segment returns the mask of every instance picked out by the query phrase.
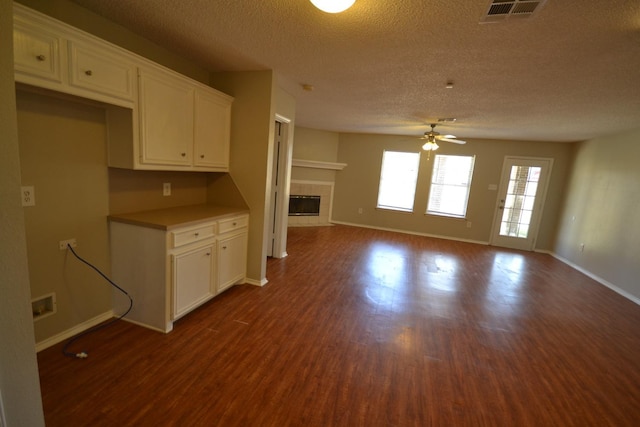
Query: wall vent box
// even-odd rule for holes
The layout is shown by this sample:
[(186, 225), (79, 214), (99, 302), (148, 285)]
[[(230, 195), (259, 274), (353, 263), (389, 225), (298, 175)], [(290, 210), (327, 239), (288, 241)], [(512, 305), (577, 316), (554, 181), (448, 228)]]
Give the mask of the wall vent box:
[(51, 293), (34, 299), (33, 298), (31, 303), (33, 318), (34, 321), (36, 321), (54, 314), (57, 312), (56, 300), (55, 293)]

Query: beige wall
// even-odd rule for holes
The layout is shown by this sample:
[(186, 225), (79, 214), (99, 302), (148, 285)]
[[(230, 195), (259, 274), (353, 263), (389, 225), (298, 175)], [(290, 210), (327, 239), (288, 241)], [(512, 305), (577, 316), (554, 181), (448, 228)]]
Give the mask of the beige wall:
[(226, 206), (247, 209), (248, 206), (233, 179), (229, 173), (213, 173), (208, 175), (206, 188), (207, 194), (206, 199), (207, 203), (222, 206)]
[[(474, 173), (466, 220), (425, 215), (433, 160), (427, 160), (426, 152), (422, 154), (417, 186), (414, 213), (407, 213), (376, 209), (378, 185), (383, 150), (420, 151), (420, 142), (414, 138), (403, 136), (355, 134), (340, 134), (338, 162), (347, 163), (347, 167), (336, 174), (336, 181), (333, 212), (334, 221), (413, 232), (479, 242), (488, 242), (496, 205), (497, 191), (488, 189), (491, 184), (498, 184), (504, 159), (508, 155), (554, 158), (554, 163), (549, 188), (536, 246), (537, 250), (552, 250), (557, 220), (561, 206), (565, 179), (571, 162), (572, 144), (559, 143), (511, 141), (471, 140), (465, 145), (442, 143), (438, 154), (476, 155)], [(467, 228), (466, 221), (472, 222), (471, 228)], [(363, 214), (357, 213), (361, 207)]]
[(266, 277), (266, 256), (265, 235), (267, 212), (268, 189), (267, 185), (270, 178), (273, 143), (272, 137), (275, 117), (272, 111), (272, 97), (274, 93), (274, 79), (271, 71), (212, 73), (211, 78), (213, 85), (234, 97), (232, 111), (230, 165), (230, 174), (250, 210), (247, 276), (253, 283), (262, 283)]
[(13, 72), (12, 23), (12, 0), (0, 0), (0, 94), (0, 190), (0, 344), (0, 395), (5, 414), (7, 426), (44, 427), (44, 419), (41, 400), (36, 357), (34, 345), (34, 330), (31, 312), (26, 242), (23, 212), (24, 208), (20, 205), (20, 189), (21, 183)]
[[(207, 203), (207, 183), (210, 175), (224, 175), (192, 172), (148, 171), (138, 171), (113, 168), (109, 168), (109, 214), (116, 214), (197, 204)], [(163, 196), (163, 183), (171, 183), (171, 196)]]
[[(580, 143), (577, 148), (573, 170), (568, 183), (567, 195), (554, 250), (561, 257), (607, 282), (640, 302), (640, 168), (637, 163), (640, 158), (640, 129), (633, 131)], [(584, 243), (584, 251), (579, 249)]]
[[(328, 162), (333, 163), (337, 162), (338, 155), (339, 135), (338, 133), (301, 127), (296, 127), (293, 149), (293, 158), (296, 159)], [(335, 182), (336, 170), (319, 169), (303, 167), (293, 167), (291, 174), (292, 180), (309, 181), (316, 181)]]
[(111, 288), (99, 276), (58, 247), (58, 241), (74, 238), (78, 241), (78, 253), (108, 275), (109, 272), (108, 237), (108, 177), (106, 165), (106, 130), (104, 110), (84, 104), (28, 92), (18, 91), (17, 96), (19, 145), (23, 185), (34, 185), (36, 205), (24, 209), (32, 297), (36, 298), (52, 292), (56, 293), (58, 312), (35, 323), (35, 334), (37, 343), (111, 310)]

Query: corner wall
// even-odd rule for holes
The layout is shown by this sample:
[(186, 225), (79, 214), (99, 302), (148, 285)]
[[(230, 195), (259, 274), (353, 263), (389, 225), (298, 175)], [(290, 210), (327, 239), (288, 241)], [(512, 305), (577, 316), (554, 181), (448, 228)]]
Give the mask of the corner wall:
[(252, 71), (248, 72), (211, 73), (211, 81), (215, 87), (234, 97), (232, 108), (230, 168), (230, 175), (250, 209), (250, 217), (248, 247), (247, 277), (253, 284), (264, 284), (266, 280), (266, 258), (265, 233), (268, 214), (268, 199), (271, 177), (274, 123), (275, 118), (272, 113), (274, 82), (272, 71)]
[(640, 158), (640, 129), (633, 131), (580, 143), (576, 149), (574, 165), (568, 183), (567, 197), (560, 221), (554, 251), (559, 257), (604, 281), (640, 304), (640, 184), (640, 168), (637, 163)]
[(110, 317), (112, 307), (111, 286), (67, 251), (58, 250), (58, 241), (76, 238), (78, 254), (108, 275), (110, 270), (107, 216), (109, 212), (108, 175), (106, 164), (106, 126), (104, 109), (69, 100), (22, 91), (17, 91), (17, 106), (21, 174), (23, 184), (34, 186), (35, 206), (25, 207), (24, 211), (32, 298), (36, 298), (55, 292), (58, 312), (35, 322), (36, 343), (42, 342), (101, 316)]
[(44, 418), (41, 399), (34, 339), (34, 331), (31, 311), (27, 256), (23, 210), (20, 201), (20, 189), (21, 185), (14, 82), (13, 78), (12, 19), (12, 0), (0, 0), (0, 43), (3, 47), (0, 51), (0, 126), (2, 133), (0, 149), (0, 231), (0, 333), (0, 393), (4, 409), (7, 426), (18, 427), (35, 427), (44, 426)]

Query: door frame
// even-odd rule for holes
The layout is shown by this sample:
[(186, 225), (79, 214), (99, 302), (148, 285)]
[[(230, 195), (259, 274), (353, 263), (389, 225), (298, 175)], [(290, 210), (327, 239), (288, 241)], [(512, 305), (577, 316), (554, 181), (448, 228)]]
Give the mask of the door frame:
[[(495, 205), (490, 237), (488, 245), (505, 247), (530, 251), (534, 250), (536, 245), (542, 216), (544, 211), (545, 203), (553, 166), (554, 158), (505, 155), (504, 158)], [(521, 160), (543, 162), (548, 162), (548, 169), (546, 179), (542, 186), (538, 187), (536, 198), (537, 212), (534, 210), (530, 224), (529, 233), (533, 234), (529, 244), (523, 247), (515, 248), (511, 246), (500, 245), (496, 243), (500, 221), (503, 212), (500, 208), (501, 204), (501, 197), (506, 194), (508, 183), (508, 179), (511, 169), (507, 170), (507, 165), (516, 160)]]
[[(281, 131), (280, 136), (276, 135), (276, 131), (274, 127), (274, 154), (274, 166), (272, 170), (272, 182), (277, 180), (278, 184), (277, 189), (272, 184), (270, 210), (271, 208), (270, 217), (271, 221), (267, 225), (270, 229), (267, 251), (273, 258), (283, 258), (287, 256), (286, 248), (287, 242), (288, 211), (293, 144), (293, 129), (291, 129), (291, 119), (276, 113), (274, 121), (279, 123)], [(280, 138), (280, 149), (277, 151), (277, 138)]]

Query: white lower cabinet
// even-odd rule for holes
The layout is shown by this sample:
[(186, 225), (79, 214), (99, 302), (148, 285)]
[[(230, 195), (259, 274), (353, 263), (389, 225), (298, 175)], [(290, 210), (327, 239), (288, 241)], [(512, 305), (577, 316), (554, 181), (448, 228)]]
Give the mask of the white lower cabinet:
[(240, 280), (244, 278), (246, 270), (247, 238), (246, 228), (244, 232), (226, 237), (220, 237), (217, 243), (218, 249), (218, 284), (217, 291), (222, 292)]
[(216, 248), (214, 243), (204, 247), (172, 255), (173, 277), (172, 276), (173, 298), (173, 307), (172, 318), (174, 321), (214, 296), (216, 292), (215, 269), (215, 258)]
[[(173, 329), (173, 322), (235, 284), (243, 281), (246, 275), (248, 215), (227, 216), (219, 220), (203, 221), (195, 225), (164, 230), (153, 226), (139, 225), (119, 221), (112, 217), (110, 224), (111, 259), (112, 278), (133, 298), (133, 308), (125, 319), (152, 329), (169, 332)], [(121, 313), (127, 309), (129, 301), (114, 293), (114, 312)]]

